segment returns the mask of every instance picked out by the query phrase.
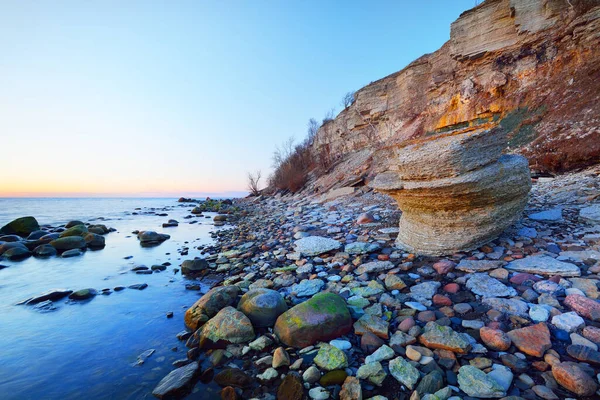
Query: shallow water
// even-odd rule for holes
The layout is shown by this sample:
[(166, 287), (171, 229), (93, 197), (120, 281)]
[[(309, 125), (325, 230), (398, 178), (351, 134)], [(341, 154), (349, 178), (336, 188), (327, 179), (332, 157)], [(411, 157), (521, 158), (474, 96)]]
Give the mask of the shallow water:
[[(25, 201), (17, 207), (15, 199), (0, 199), (0, 226), (17, 216), (32, 215), (42, 224), (80, 219), (85, 222), (97, 217), (106, 217), (105, 224), (118, 230), (106, 235), (106, 246), (103, 250), (85, 252), (83, 256), (65, 259), (55, 257), (48, 259), (31, 258), (18, 262), (0, 261), (6, 267), (0, 271), (0, 397), (4, 399), (71, 399), (85, 397), (92, 399), (134, 399), (153, 398), (151, 391), (160, 380), (173, 369), (171, 362), (187, 357), (185, 343), (177, 340), (175, 335), (184, 329), (183, 316), (185, 310), (199, 298), (200, 292), (185, 290), (186, 278), (172, 272), (183, 260), (201, 255), (195, 247), (212, 242), (209, 232), (215, 229), (210, 218), (182, 219), (191, 211), (192, 205), (179, 206), (173, 199), (51, 199)], [(14, 305), (19, 301), (55, 288), (76, 290), (86, 288), (102, 289), (128, 285), (147, 282), (148, 288), (142, 291), (127, 289), (107, 295), (99, 295), (86, 302), (69, 302), (65, 299), (54, 302), (58, 310), (48, 313), (37, 312), (30, 306)], [(131, 230), (154, 230), (170, 234), (171, 238), (157, 247), (142, 248)], [(138, 275), (130, 271), (133, 264), (149, 266), (167, 261), (173, 263), (166, 271), (149, 275)], [(130, 214), (135, 207), (147, 207), (168, 206), (168, 217)], [(216, 387), (203, 387), (192, 397), (209, 399), (218, 398)], [(133, 366), (139, 354), (150, 349), (156, 350), (142, 366)], [(162, 223), (172, 218), (180, 222), (179, 227), (161, 228)], [(176, 251), (184, 245), (189, 245), (189, 256), (181, 257)], [(174, 312), (174, 318), (166, 319), (166, 312)]]

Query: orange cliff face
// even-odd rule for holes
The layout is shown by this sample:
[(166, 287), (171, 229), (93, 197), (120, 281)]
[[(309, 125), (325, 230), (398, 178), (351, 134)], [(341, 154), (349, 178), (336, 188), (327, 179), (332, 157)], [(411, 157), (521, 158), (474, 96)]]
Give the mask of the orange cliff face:
[[(464, 13), (451, 25), (451, 39), (436, 52), (423, 56), (402, 70), (368, 85), (356, 92), (355, 102), (319, 130), (312, 148), (317, 153), (325, 151), (346, 162), (341, 171), (352, 171), (355, 163), (358, 173), (370, 176), (390, 168), (393, 160), (389, 155), (389, 148), (416, 138), (502, 126), (509, 133), (509, 150), (527, 156), (532, 170), (542, 172), (560, 172), (600, 162), (600, 0), (571, 0), (572, 7), (563, 0), (488, 0), (475, 8)], [(335, 183), (324, 176), (317, 184), (322, 191)], [(350, 182), (357, 174), (346, 173)]]

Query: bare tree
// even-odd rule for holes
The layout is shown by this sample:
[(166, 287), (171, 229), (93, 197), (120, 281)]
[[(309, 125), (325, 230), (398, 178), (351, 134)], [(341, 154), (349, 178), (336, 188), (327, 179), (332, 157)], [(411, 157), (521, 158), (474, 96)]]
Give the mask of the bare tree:
[(249, 189), (251, 195), (256, 196), (260, 196), (259, 182), (261, 178), (261, 174), (262, 176), (260, 169), (253, 174), (249, 172), (248, 173), (248, 191)]
[(312, 143), (314, 138), (316, 135), (319, 128), (319, 124), (317, 120), (313, 118), (310, 118), (307, 126), (308, 138), (309, 143)]
[(322, 122), (322, 125), (326, 124), (328, 122), (333, 120), (335, 115), (335, 108), (333, 108), (329, 110), (325, 115)]
[(295, 138), (291, 137), (284, 142), (280, 145), (277, 145), (272, 156), (273, 168), (276, 169), (287, 159), (293, 154)]
[(343, 96), (341, 104), (342, 105), (344, 109), (346, 109), (355, 102), (355, 92), (353, 91), (349, 91), (351, 92), (348, 92)]

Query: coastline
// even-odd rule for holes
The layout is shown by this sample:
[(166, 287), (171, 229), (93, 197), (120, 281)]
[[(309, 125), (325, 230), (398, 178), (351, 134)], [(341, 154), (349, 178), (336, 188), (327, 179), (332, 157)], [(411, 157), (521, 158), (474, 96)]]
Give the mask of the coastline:
[[(536, 181), (523, 218), (494, 241), (478, 249), (445, 257), (419, 257), (393, 247), (399, 214), (391, 199), (362, 187), (339, 197), (295, 195), (243, 199), (235, 202), (242, 210), (236, 226), (217, 235), (210, 266), (205, 271), (218, 270), (228, 276), (218, 287), (238, 287), (239, 291), (199, 324), (198, 331), (187, 329), (188, 363), (197, 365), (187, 384), (208, 381), (213, 376), (222, 389), (221, 398), (323, 398), (395, 398), (400, 392), (407, 397), (433, 395), (446, 399), (452, 396), (497, 397), (543, 392), (543, 382), (555, 382), (549, 389), (563, 398), (577, 393), (583, 399), (598, 389), (594, 379), (582, 377), (581, 363), (565, 373), (566, 361), (589, 361), (597, 349), (596, 320), (587, 315), (584, 307), (597, 307), (600, 225), (578, 217), (600, 194), (596, 169)], [(294, 345), (280, 319), (266, 327), (249, 327), (247, 318), (235, 310), (242, 294), (267, 288), (276, 291), (284, 298), (289, 311), (325, 292), (342, 298), (351, 318), (351, 328), (328, 336), (326, 323), (313, 330), (327, 340), (314, 339), (309, 345)], [(205, 329), (213, 318), (228, 323), (210, 332)], [(303, 238), (326, 238), (310, 246), (300, 249)], [(197, 384), (190, 398), (197, 398), (203, 384)], [(299, 324), (310, 323), (311, 316), (306, 314)], [(473, 385), (471, 377), (487, 385)], [(209, 292), (200, 302), (211, 301)]]

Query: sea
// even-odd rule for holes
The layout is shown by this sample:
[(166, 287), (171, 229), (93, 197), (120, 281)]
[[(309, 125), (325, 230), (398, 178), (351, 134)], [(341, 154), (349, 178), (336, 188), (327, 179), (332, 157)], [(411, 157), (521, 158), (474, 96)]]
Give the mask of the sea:
[[(178, 203), (176, 198), (0, 198), (0, 227), (20, 216), (34, 216), (41, 225), (61, 226), (71, 220), (104, 224), (117, 230), (106, 235), (105, 249), (85, 252), (82, 256), (64, 259), (59, 257), (40, 259), (32, 257), (16, 262), (0, 259), (0, 264), (7, 267), (0, 270), (0, 399), (150, 399), (152, 390), (162, 378), (174, 369), (172, 362), (186, 358), (187, 347), (175, 335), (185, 329), (183, 318), (185, 311), (210, 288), (201, 282), (201, 291), (185, 290), (188, 279), (173, 271), (183, 260), (201, 256), (198, 246), (213, 243), (210, 232), (231, 227), (214, 227), (211, 213), (186, 219), (195, 203)], [(87, 288), (101, 289), (132, 285), (145, 282), (148, 286), (145, 290), (127, 289), (107, 295), (100, 294), (87, 301), (58, 300), (54, 312), (40, 312), (28, 305), (16, 305), (20, 301), (56, 288), (75, 290)], [(153, 230), (171, 235), (170, 239), (155, 247), (145, 248), (140, 245), (133, 230)], [(219, 399), (219, 387), (198, 383), (189, 399)], [(172, 263), (166, 271), (149, 275), (139, 275), (131, 271), (133, 266), (161, 264), (166, 262)], [(171, 218), (180, 222), (178, 227), (162, 228), (162, 224)], [(181, 256), (177, 251), (189, 246), (189, 255)], [(145, 353), (151, 355), (139, 364), (140, 356)], [(169, 216), (156, 216), (165, 212)], [(166, 318), (171, 311), (174, 317)]]

